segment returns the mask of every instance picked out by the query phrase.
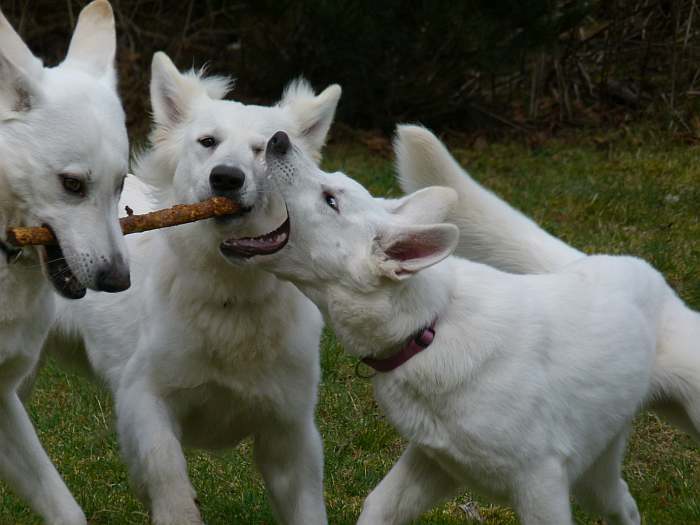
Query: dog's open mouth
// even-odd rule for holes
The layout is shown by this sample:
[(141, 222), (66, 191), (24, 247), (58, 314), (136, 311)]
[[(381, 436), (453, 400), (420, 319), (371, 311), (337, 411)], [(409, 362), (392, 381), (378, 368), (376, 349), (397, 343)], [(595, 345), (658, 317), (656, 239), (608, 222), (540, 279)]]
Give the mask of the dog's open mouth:
[(70, 269), (60, 245), (55, 245), (45, 246), (40, 250), (42, 262), (46, 269), (50, 281), (58, 293), (62, 296), (69, 299), (79, 299), (85, 296), (86, 289)]
[(289, 239), (290, 229), (290, 223), (288, 213), (286, 219), (276, 230), (257, 237), (248, 237), (237, 239), (232, 238), (221, 242), (220, 249), (224, 255), (245, 258), (249, 258), (260, 255), (270, 255), (275, 253), (282, 249), (287, 243)]

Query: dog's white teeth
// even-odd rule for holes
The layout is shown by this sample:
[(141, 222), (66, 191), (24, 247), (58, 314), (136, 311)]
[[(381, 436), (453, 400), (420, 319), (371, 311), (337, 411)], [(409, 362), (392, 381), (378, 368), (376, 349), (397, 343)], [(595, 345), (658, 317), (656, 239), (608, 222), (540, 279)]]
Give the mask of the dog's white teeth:
[(278, 244), (286, 238), (286, 233), (272, 233), (257, 238), (251, 239), (254, 243), (262, 245), (274, 245)]
[(276, 230), (260, 236), (238, 239), (228, 239), (222, 243), (221, 248), (226, 254), (240, 256), (248, 258), (256, 255), (271, 254), (276, 252), (285, 246), (289, 237), (288, 226), (288, 222), (286, 222)]
[(273, 235), (254, 238), (242, 239), (230, 241), (230, 244), (234, 244), (239, 246), (262, 247), (276, 246), (287, 240), (287, 235), (284, 231)]

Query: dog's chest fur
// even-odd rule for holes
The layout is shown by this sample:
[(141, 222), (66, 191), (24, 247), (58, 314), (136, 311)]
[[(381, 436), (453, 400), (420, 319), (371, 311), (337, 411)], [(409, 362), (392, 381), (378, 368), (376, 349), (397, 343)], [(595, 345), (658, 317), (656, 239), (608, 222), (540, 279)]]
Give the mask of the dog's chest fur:
[(53, 307), (50, 290), (42, 274), (36, 257), (27, 257), (9, 266), (3, 259), (0, 263), (0, 373), (10, 381), (3, 381), (2, 387), (14, 386), (15, 382), (25, 375), (37, 359), (39, 351), (48, 331), (52, 319)]
[(1, 260), (0, 265), (0, 322), (9, 322), (32, 318), (38, 302), (45, 298), (47, 285), (40, 268), (38, 258), (34, 257), (29, 258), (24, 256), (18, 261), (12, 264), (7, 264), (4, 257), (4, 253), (0, 253)]
[(166, 355), (159, 351), (161, 358), (172, 360), (172, 365), (156, 371), (172, 392), (168, 396), (182, 423), (184, 441), (190, 445), (216, 448), (231, 445), (262, 425), (310, 409), (315, 401), (315, 387), (319, 378), (318, 349), (322, 320), (315, 306), (294, 287), (260, 271), (242, 273), (224, 262), (220, 281), (215, 263), (208, 278), (193, 278), (191, 271), (181, 268), (172, 272), (165, 270), (158, 281), (156, 295), (161, 295), (168, 317), (155, 323), (171, 331), (170, 338), (179, 341), (179, 345)]
[[(22, 322), (22, 320), (30, 321), (34, 318), (39, 301), (45, 301), (48, 296), (48, 285), (42, 273), (38, 252), (33, 248), (25, 248), (20, 257), (11, 263), (6, 260), (6, 253), (0, 249), (0, 323)], [(5, 231), (10, 225), (24, 224), (26, 219), (18, 209), (1, 207), (0, 212), (0, 230), (3, 240)], [(0, 194), (10, 198), (11, 190), (5, 179), (5, 175), (0, 168)], [(6, 154), (5, 148), (0, 148)]]
[[(494, 501), (508, 502), (508, 481), (517, 471), (513, 456), (505, 442), (518, 439), (510, 429), (489, 431), (489, 416), (484, 417), (484, 410), (493, 412), (493, 418), (508, 417), (507, 413), (498, 414), (484, 403), (482, 390), (478, 384), (469, 385), (467, 380), (458, 384), (448, 377), (441, 378), (421, 370), (414, 370), (399, 377), (378, 376), (374, 382), (376, 400), (389, 420), (402, 436), (418, 446), (447, 472), (481, 494), (485, 495)], [(456, 349), (443, 349), (453, 354)], [(427, 351), (441, 351), (431, 347)]]
[(301, 311), (315, 308), (297, 289), (265, 272), (257, 271), (242, 272), (220, 260), (210, 266), (210, 275), (205, 277), (197, 269), (198, 278), (193, 277), (195, 269), (181, 268), (167, 274), (159, 281), (157, 293), (164, 295), (163, 299), (169, 301), (169, 314), (179, 319), (182, 328), (187, 331), (189, 340), (198, 342), (197, 356), (225, 374), (235, 373), (244, 362), (253, 366), (268, 367), (270, 362), (278, 360), (285, 351), (284, 347), (289, 338), (289, 333), (297, 329), (297, 323), (308, 323), (309, 319), (300, 317)]

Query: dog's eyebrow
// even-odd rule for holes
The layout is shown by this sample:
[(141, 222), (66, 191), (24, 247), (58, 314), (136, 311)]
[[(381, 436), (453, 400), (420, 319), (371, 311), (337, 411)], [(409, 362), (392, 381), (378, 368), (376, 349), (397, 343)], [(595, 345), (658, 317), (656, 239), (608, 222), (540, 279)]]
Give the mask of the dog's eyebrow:
[(344, 188), (332, 187), (328, 185), (322, 183), (321, 187), (323, 191), (326, 191), (335, 194), (343, 194), (347, 191)]

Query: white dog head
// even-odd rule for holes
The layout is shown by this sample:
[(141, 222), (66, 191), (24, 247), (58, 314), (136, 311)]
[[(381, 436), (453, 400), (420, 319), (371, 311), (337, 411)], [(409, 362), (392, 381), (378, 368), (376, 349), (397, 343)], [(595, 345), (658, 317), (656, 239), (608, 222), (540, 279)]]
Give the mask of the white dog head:
[[(139, 174), (163, 193), (165, 201), (190, 203), (216, 196), (225, 196), (240, 204), (243, 210), (239, 215), (189, 226), (191, 230), (170, 231), (171, 236), (186, 235), (187, 251), (196, 253), (200, 260), (203, 253), (212, 253), (219, 259), (218, 246), (222, 239), (232, 235), (255, 235), (265, 230), (284, 213), (279, 200), (270, 197), (271, 192), (265, 174), (265, 145), (270, 136), (279, 129), (286, 130), (311, 157), (318, 159), (332, 121), (341, 92), (340, 86), (332, 85), (316, 96), (307, 83), (301, 80), (293, 83), (287, 88), (280, 103), (271, 107), (244, 104), (230, 100), (222, 100), (231, 85), (230, 79), (222, 77), (205, 77), (196, 72), (180, 73), (165, 53), (155, 53), (152, 65), (151, 96), (155, 126), (151, 137), (153, 149), (140, 160)], [(197, 235), (190, 235), (190, 231), (197, 228)]]
[(382, 286), (401, 281), (447, 257), (455, 249), (458, 239), (458, 230), (454, 225), (441, 223), (456, 200), (456, 193), (449, 188), (437, 187), (427, 188), (400, 199), (392, 200), (373, 198), (364, 187), (341, 173), (328, 174), (322, 171), (297, 147), (293, 146), (285, 132), (278, 132), (270, 140), (266, 149), (268, 175), (274, 181), (286, 204), (287, 217), (277, 229), (265, 235), (253, 238), (227, 239), (221, 246), (222, 253), (239, 264), (255, 264), (296, 284), (316, 302), (319, 295), (328, 297), (329, 291), (335, 290), (345, 297), (367, 295)]
[(69, 298), (83, 297), (86, 288), (114, 292), (126, 289), (130, 284), (125, 246), (118, 222), (118, 200), (128, 167), (128, 144), (124, 113), (117, 94), (114, 62), (116, 39), (112, 10), (107, 0), (96, 0), (82, 10), (65, 61), (55, 68), (44, 68), (0, 12), (0, 172), (0, 188), (4, 193), (0, 207), (4, 221), (19, 220), (28, 225), (46, 225), (52, 229), (59, 242), (58, 246), (40, 249), (41, 259), (49, 278), (58, 292)]

